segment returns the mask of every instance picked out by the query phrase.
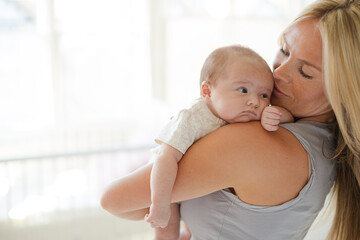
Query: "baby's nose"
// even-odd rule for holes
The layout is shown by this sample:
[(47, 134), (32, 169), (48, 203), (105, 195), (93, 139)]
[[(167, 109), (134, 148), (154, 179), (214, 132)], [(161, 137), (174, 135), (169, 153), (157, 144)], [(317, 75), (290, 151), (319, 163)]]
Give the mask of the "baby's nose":
[(259, 107), (259, 100), (258, 96), (251, 95), (248, 100), (247, 105), (252, 106), (256, 108)]

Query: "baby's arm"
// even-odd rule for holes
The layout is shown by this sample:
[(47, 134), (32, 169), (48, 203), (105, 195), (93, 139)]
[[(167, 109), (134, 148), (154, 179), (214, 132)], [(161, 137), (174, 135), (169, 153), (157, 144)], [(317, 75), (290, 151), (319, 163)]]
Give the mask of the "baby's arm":
[(274, 131), (278, 130), (279, 126), (278, 125), (279, 123), (283, 123), (294, 122), (294, 119), (292, 115), (285, 109), (281, 107), (276, 106), (272, 106), (270, 105), (265, 108), (262, 113), (261, 119), (261, 123), (264, 129), (268, 131)]
[(171, 197), (172, 190), (177, 173), (178, 166), (178, 162), (182, 158), (183, 154), (178, 150), (164, 143), (163, 142), (154, 157), (154, 164), (152, 169), (150, 181), (151, 191), (151, 201), (150, 212), (145, 216), (145, 220), (150, 223), (152, 227), (161, 227), (163, 228), (167, 226), (171, 213), (170, 209)]

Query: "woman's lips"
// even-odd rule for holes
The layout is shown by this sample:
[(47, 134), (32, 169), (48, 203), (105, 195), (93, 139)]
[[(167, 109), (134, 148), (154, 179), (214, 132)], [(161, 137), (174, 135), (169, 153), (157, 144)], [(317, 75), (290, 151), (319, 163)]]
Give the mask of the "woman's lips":
[(275, 86), (273, 90), (273, 94), (279, 97), (287, 97), (289, 96), (285, 94), (281, 91)]

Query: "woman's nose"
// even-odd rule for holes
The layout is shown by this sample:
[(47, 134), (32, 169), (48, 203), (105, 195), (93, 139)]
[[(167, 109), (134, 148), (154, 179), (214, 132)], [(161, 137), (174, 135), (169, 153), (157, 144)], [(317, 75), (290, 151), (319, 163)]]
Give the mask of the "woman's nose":
[(291, 82), (292, 76), (291, 65), (291, 61), (290, 63), (289, 59), (278, 59), (277, 61), (276, 59), (273, 65), (273, 74), (275, 81), (280, 81), (287, 82), (287, 83)]

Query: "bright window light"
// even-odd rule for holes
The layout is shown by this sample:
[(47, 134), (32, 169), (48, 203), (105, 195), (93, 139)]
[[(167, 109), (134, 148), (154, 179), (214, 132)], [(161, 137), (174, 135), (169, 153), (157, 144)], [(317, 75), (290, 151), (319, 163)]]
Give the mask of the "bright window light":
[(5, 176), (1, 175), (0, 176), (0, 198), (6, 196), (8, 194), (10, 187), (8, 179)]
[(84, 171), (79, 169), (72, 169), (74, 170), (69, 170), (59, 173), (55, 181), (53, 186), (51, 186), (49, 192), (59, 197), (65, 197), (76, 196), (84, 194), (88, 189), (88, 182), (87, 177)]
[(57, 205), (57, 201), (55, 197), (49, 196), (28, 195), (30, 196), (27, 196), (23, 203), (22, 203), (11, 209), (10, 210), (8, 214), (11, 219), (16, 220), (23, 220), (31, 216), (35, 216), (54, 211)]

